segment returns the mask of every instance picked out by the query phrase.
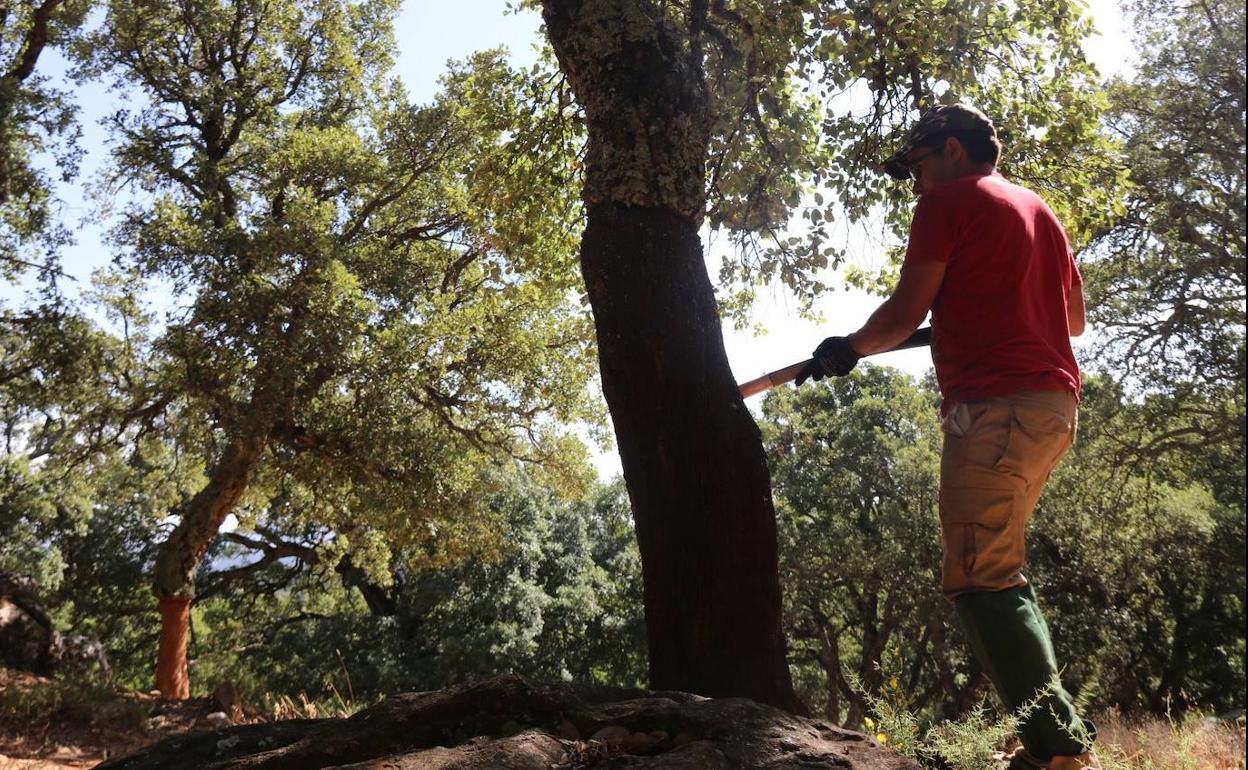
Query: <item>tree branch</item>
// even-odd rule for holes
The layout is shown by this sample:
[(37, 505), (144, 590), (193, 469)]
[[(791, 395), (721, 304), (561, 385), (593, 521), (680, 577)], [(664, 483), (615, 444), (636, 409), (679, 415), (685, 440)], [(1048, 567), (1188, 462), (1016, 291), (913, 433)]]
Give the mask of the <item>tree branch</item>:
[(5, 79), (11, 81), (14, 85), (23, 81), (33, 73), (36, 63), (48, 40), (48, 28), (52, 15), (65, 0), (47, 0), (34, 10), (31, 26), (26, 35), (22, 52), (14, 66), (5, 75)]

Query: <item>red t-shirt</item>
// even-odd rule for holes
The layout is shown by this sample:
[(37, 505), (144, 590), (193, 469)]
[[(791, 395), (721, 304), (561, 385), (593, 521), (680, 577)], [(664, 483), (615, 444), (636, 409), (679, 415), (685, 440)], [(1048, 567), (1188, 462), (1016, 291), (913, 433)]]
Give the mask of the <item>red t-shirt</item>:
[(946, 272), (932, 308), (932, 356), (945, 407), (958, 402), (988, 398), (1025, 390), (1070, 391), (1079, 396), (1080, 376), (1068, 333), (1067, 302), (1072, 286), (1083, 284), (1063, 229), (1041, 197), (995, 174), (963, 177), (921, 195), (912, 220), (905, 265), (928, 261), (946, 262)]

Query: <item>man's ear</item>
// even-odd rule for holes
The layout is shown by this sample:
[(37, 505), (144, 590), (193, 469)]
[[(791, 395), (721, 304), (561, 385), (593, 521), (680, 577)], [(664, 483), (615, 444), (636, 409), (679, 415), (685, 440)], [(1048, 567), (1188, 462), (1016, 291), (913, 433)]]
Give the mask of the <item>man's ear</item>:
[(944, 148), (944, 156), (950, 160), (954, 165), (968, 160), (969, 156), (958, 138), (954, 136), (949, 136), (946, 140)]

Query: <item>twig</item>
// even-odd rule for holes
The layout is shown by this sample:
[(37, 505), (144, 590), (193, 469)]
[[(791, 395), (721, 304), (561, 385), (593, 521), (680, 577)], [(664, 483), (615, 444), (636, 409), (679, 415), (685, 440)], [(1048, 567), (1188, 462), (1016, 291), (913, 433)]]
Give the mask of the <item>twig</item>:
[[(338, 658), (348, 690), (348, 695), (352, 703), (354, 704), (355, 700), (352, 683), (349, 673), (345, 665), (345, 661), (340, 650), (336, 648), (335, 652)], [(339, 696), (340, 704), (341, 702), (341, 697)]]

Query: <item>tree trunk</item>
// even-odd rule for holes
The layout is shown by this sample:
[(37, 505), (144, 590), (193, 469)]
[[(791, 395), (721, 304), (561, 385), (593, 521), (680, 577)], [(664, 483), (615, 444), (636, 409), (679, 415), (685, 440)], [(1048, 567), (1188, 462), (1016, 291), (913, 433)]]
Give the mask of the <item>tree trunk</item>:
[(712, 696), (739, 695), (791, 709), (797, 708), (788, 673), (781, 625), (776, 536), (768, 473), (758, 431), (742, 404), (726, 360), (712, 292), (695, 229), (689, 221), (666, 211), (610, 204), (592, 207), (581, 256), (596, 322), (603, 387), (615, 427), (642, 555), (651, 686), (660, 689), (679, 689)]
[(821, 653), (819, 661), (825, 673), (826, 695), (825, 718), (832, 723), (840, 724), (840, 705), (839, 682), (841, 674), (841, 666), (839, 645), (840, 629), (835, 634), (830, 633), (826, 625), (821, 625), (818, 632), (821, 646)]
[(543, 13), (552, 45), (586, 116), (588, 131), (584, 196), (588, 219), (581, 250), (582, 269), (595, 319), (603, 389), (613, 421), (642, 556), (651, 686), (718, 696), (742, 696), (796, 711), (802, 709), (791, 686), (782, 631), (775, 522), (769, 475), (758, 429), (744, 406), (727, 361), (713, 289), (706, 271), (698, 231), (705, 209), (705, 173), (710, 113), (696, 31), (678, 29), (646, 0), (544, 0)]
[(205, 487), (193, 497), (183, 512), (179, 523), (161, 547), (155, 565), (154, 590), (161, 613), (161, 625), (155, 681), (162, 697), (173, 699), (190, 698), (186, 647), (189, 625), (189, 607), (194, 595), (194, 575), (204, 554), (226, 518), (246, 489), (253, 470), (266, 444), (263, 434), (237, 438), (228, 445)]
[(156, 686), (163, 697), (173, 699), (186, 699), (190, 697), (188, 664), (186, 647), (189, 628), (190, 598), (176, 596), (157, 598), (161, 619), (156, 678)]
[(1184, 691), (1183, 686), (1187, 679), (1192, 657), (1192, 641), (1198, 637), (1194, 632), (1194, 616), (1183, 613), (1177, 600), (1173, 605), (1174, 630), (1160, 681), (1151, 699), (1150, 705), (1153, 713), (1160, 716), (1184, 713), (1189, 707), (1188, 697)]

